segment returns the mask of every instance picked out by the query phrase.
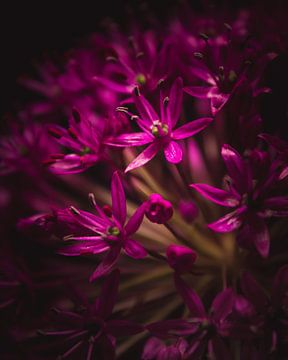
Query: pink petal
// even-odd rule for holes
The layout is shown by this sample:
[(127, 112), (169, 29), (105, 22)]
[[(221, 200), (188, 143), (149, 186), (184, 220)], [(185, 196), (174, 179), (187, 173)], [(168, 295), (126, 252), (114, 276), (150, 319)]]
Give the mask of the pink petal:
[(113, 174), (112, 179), (111, 189), (112, 205), (112, 210), (114, 218), (123, 226), (126, 220), (127, 213), (126, 204), (126, 199), (124, 190), (123, 185), (118, 172), (116, 170)]
[(199, 324), (197, 323), (192, 323), (183, 319), (169, 319), (171, 320), (167, 320), (161, 321), (147, 325), (148, 330), (154, 335), (161, 337), (166, 336), (164, 337), (175, 336), (180, 336), (182, 337), (190, 335), (196, 332), (199, 328)]
[(212, 304), (211, 309), (213, 319), (218, 322), (225, 319), (231, 312), (233, 308), (235, 300), (235, 295), (233, 290), (229, 288), (227, 288), (216, 296)]
[(69, 256), (76, 256), (88, 254), (96, 254), (101, 253), (108, 250), (110, 248), (109, 247), (105, 241), (98, 240), (96, 241), (91, 240), (87, 241), (81, 241), (81, 243), (66, 246), (59, 250), (57, 252), (62, 255)]
[(252, 178), (249, 170), (247, 165), (243, 159), (237, 151), (228, 144), (224, 144), (222, 147), (221, 154), (226, 166), (228, 173), (231, 177), (234, 185), (238, 192), (242, 194), (249, 192), (252, 188), (253, 184), (252, 183)]
[(203, 86), (190, 86), (188, 87), (184, 87), (184, 89), (183, 90), (190, 95), (196, 97), (196, 98), (205, 99), (211, 98), (212, 94), (213, 96), (213, 90), (212, 92), (213, 87)]
[(230, 232), (235, 230), (239, 228), (242, 224), (242, 220), (240, 216), (245, 210), (247, 208), (243, 207), (226, 215), (214, 222), (209, 224), (208, 227), (212, 230), (218, 232)]
[(158, 142), (154, 142), (150, 145), (133, 160), (128, 166), (125, 170), (125, 173), (142, 166), (151, 160), (157, 153), (160, 149), (160, 146)]
[(203, 305), (201, 300), (197, 294), (183, 281), (179, 275), (175, 274), (174, 279), (176, 288), (179, 293), (182, 297), (185, 303), (188, 307), (190, 311), (192, 317), (197, 317), (204, 318), (206, 317), (206, 313)]
[(166, 147), (164, 149), (164, 154), (167, 161), (171, 163), (178, 163), (182, 161), (183, 152), (181, 146), (177, 143), (174, 141), (170, 141)]
[(149, 143), (153, 141), (153, 136), (148, 134), (148, 133), (143, 132), (140, 132), (136, 133), (132, 133), (122, 134), (113, 138), (107, 139), (105, 142), (106, 145), (109, 145), (117, 147), (118, 147), (141, 146)]
[(175, 124), (176, 124), (180, 116), (182, 109), (183, 88), (183, 82), (182, 80), (179, 76), (174, 82), (170, 91), (169, 96), (169, 101), (168, 108), (170, 120), (168, 123), (170, 122), (172, 128), (174, 128)]
[(193, 188), (203, 196), (213, 202), (222, 206), (230, 207), (234, 207), (238, 205), (239, 203), (239, 199), (237, 199), (234, 195), (229, 192), (222, 190), (206, 184), (192, 184), (189, 186)]
[(142, 223), (146, 208), (146, 203), (142, 203), (144, 204), (140, 205), (128, 221), (125, 227), (125, 229), (127, 236), (129, 236), (133, 234), (137, 231), (141, 224)]
[(159, 120), (159, 117), (152, 106), (151, 105), (146, 99), (145, 97), (134, 92), (133, 93), (133, 99), (136, 107), (142, 119), (146, 124), (147, 128), (151, 128), (150, 127), (155, 120)]
[(156, 357), (161, 349), (165, 347), (164, 343), (160, 340), (157, 338), (153, 337), (149, 339), (148, 340), (145, 345), (144, 348), (141, 359), (144, 360), (155, 360)]
[(189, 122), (186, 124), (173, 131), (172, 138), (178, 140), (190, 137), (196, 134), (207, 127), (213, 120), (212, 118), (201, 118), (196, 120)]
[(111, 315), (112, 312), (115, 304), (118, 292), (119, 283), (120, 279), (120, 274), (119, 270), (114, 270), (110, 275), (106, 277), (103, 283), (100, 294), (97, 299), (96, 299), (94, 308), (97, 314), (101, 316), (102, 319), (104, 319)]
[(131, 239), (127, 239), (124, 244), (123, 247), (123, 248), (127, 255), (135, 259), (141, 259), (147, 256), (147, 252), (143, 246), (137, 242)]
[(96, 280), (97, 279), (110, 272), (113, 267), (116, 263), (120, 254), (121, 248), (121, 246), (113, 246), (102, 261), (97, 267), (93, 273), (90, 277), (89, 281), (91, 282)]

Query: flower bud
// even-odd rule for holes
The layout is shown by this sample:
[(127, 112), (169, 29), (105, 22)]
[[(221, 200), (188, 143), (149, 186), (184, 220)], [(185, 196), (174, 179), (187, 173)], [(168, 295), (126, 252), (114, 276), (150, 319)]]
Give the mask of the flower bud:
[(176, 272), (181, 273), (191, 272), (192, 270), (197, 257), (197, 253), (193, 250), (185, 246), (179, 245), (171, 245), (167, 247), (166, 254), (168, 263)]
[(152, 222), (155, 223), (162, 224), (166, 222), (172, 217), (173, 213), (173, 209), (172, 204), (168, 201), (162, 198), (161, 195), (157, 194), (151, 194), (149, 199), (147, 201), (147, 205), (145, 213), (146, 217)]
[(189, 223), (194, 221), (199, 214), (199, 210), (197, 206), (193, 201), (189, 201), (181, 200), (178, 208), (181, 215), (184, 220)]

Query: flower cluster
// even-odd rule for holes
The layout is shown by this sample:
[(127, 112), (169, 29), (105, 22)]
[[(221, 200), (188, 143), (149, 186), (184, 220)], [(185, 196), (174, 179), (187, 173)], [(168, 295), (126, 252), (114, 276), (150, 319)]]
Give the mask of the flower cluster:
[(233, 13), (197, 14), (186, 8), (166, 24), (130, 25), (131, 37), (111, 23), (104, 32), (92, 35), (83, 47), (74, 50), (62, 64), (47, 62), (39, 66), (39, 78), (21, 78), (21, 83), (38, 94), (37, 101), (27, 104), (12, 118), (0, 144), (0, 211), (4, 225), (1, 231), (0, 284), (1, 352), (5, 359), (141, 359), (145, 360), (242, 359), (284, 359), (288, 357), (288, 245), (287, 241), (288, 195), (288, 144), (280, 128), (271, 131), (261, 105), (273, 92), (266, 75), (280, 57), (287, 56), (288, 43), (281, 29), (287, 30), (286, 20), (276, 11), (271, 19), (258, 8)]

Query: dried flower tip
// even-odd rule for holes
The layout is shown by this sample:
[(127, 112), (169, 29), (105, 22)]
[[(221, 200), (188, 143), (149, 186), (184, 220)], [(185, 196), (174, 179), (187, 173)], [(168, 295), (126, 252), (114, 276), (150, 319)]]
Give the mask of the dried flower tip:
[(131, 121), (134, 121), (138, 119), (139, 117), (136, 115), (132, 115), (130, 118)]
[(80, 213), (74, 206), (70, 206), (69, 210), (75, 215), (80, 215)]
[(204, 55), (200, 52), (194, 52), (194, 54), (193, 54), (195, 58), (199, 59), (203, 59), (204, 57)]
[(163, 103), (164, 107), (167, 107), (169, 102), (169, 97), (168, 96), (164, 98)]
[(230, 24), (226, 23), (224, 23), (225, 28), (230, 31), (232, 31), (232, 28)]
[(119, 106), (120, 107), (116, 107), (116, 111), (118, 112), (122, 112), (127, 113), (128, 112), (128, 108), (127, 107)]
[(208, 41), (209, 40), (209, 36), (206, 34), (201, 32), (200, 34), (199, 32), (199, 35), (203, 40)]
[(89, 193), (88, 196), (89, 200), (93, 206), (97, 206), (96, 205), (95, 195), (93, 193)]
[(116, 57), (112, 56), (107, 56), (106, 59), (107, 62), (117, 62), (118, 60)]
[(159, 80), (157, 84), (157, 87), (160, 88), (162, 87), (165, 81), (163, 78)]

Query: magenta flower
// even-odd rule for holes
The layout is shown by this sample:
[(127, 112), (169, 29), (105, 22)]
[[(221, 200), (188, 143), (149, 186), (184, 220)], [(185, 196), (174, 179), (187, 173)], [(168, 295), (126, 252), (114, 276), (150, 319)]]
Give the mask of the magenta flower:
[(98, 254), (108, 250), (107, 254), (91, 276), (90, 282), (108, 273), (116, 263), (122, 248), (127, 255), (135, 259), (144, 258), (147, 254), (146, 249), (132, 238), (133, 234), (137, 231), (142, 222), (144, 216), (146, 204), (142, 203), (126, 223), (127, 212), (125, 195), (121, 179), (117, 171), (113, 173), (111, 188), (112, 204), (111, 214), (108, 214), (99, 207), (92, 196), (92, 201), (96, 211), (97, 216), (85, 211), (78, 210), (73, 207), (70, 208), (70, 212), (77, 224), (97, 235), (74, 236), (70, 236), (66, 239), (78, 241), (76, 244), (65, 247), (59, 251), (60, 254), (68, 256), (77, 256), (85, 254)]
[(142, 166), (154, 158), (159, 151), (163, 150), (166, 160), (171, 163), (177, 163), (181, 162), (183, 154), (182, 149), (177, 141), (193, 136), (208, 126), (212, 122), (213, 118), (201, 118), (188, 123), (174, 130), (175, 126), (178, 122), (182, 106), (182, 88), (183, 86), (181, 78), (177, 78), (174, 83), (170, 91), (169, 96), (163, 99), (160, 95), (160, 110), (161, 116), (159, 116), (145, 97), (140, 94), (137, 87), (133, 94), (133, 99), (140, 116), (135, 119), (142, 132), (132, 133), (125, 133), (104, 142), (109, 145), (118, 147), (150, 145), (133, 160), (124, 171), (127, 172)]
[(215, 203), (226, 207), (233, 208), (233, 211), (216, 221), (208, 225), (209, 228), (217, 232), (228, 232), (241, 228), (237, 238), (240, 245), (244, 247), (249, 247), (253, 244), (262, 257), (267, 257), (269, 253), (270, 243), (270, 238), (265, 219), (272, 217), (284, 217), (288, 216), (288, 196), (276, 196), (271, 193), (278, 174), (274, 171), (266, 175), (266, 179), (258, 182), (253, 179), (252, 174), (252, 168), (244, 160), (237, 151), (228, 145), (222, 145), (222, 157), (226, 165), (227, 171), (232, 183), (228, 184), (228, 190), (222, 190), (206, 184), (192, 184), (191, 187), (195, 188), (200, 194)]
[(49, 159), (43, 163), (48, 166), (52, 172), (59, 174), (69, 174), (81, 172), (94, 165), (99, 161), (102, 156), (101, 151), (101, 141), (103, 133), (103, 124), (101, 125), (100, 119), (92, 113), (88, 112), (84, 116), (76, 110), (73, 110), (69, 123), (69, 127), (67, 130), (57, 125), (50, 125), (47, 132), (56, 139), (58, 143), (73, 152), (67, 155), (63, 154), (52, 154)]
[(192, 272), (194, 267), (194, 264), (197, 258), (197, 253), (193, 250), (185, 246), (181, 245), (176, 245), (172, 244), (167, 247), (166, 252), (167, 259), (168, 263), (177, 273), (182, 274), (188, 272)]
[(228, 331), (229, 325), (228, 316), (232, 313), (235, 297), (233, 290), (228, 288), (218, 294), (213, 301), (208, 315), (206, 312), (203, 303), (197, 294), (183, 281), (179, 275), (175, 274), (175, 284), (178, 291), (190, 311), (190, 317), (187, 319), (179, 319), (163, 321), (147, 325), (150, 332), (154, 335), (161, 338), (175, 338), (190, 336), (189, 346), (185, 353), (184, 359), (201, 359), (205, 353), (206, 348), (208, 345), (208, 353), (212, 358), (229, 360), (231, 358), (228, 350), (222, 338), (229, 335)]
[(146, 207), (145, 214), (148, 219), (152, 222), (154, 223), (163, 224), (167, 222), (173, 215), (173, 208), (172, 204), (168, 201), (162, 198), (162, 196), (158, 194), (151, 194), (149, 198), (146, 203)]
[(152, 337), (146, 343), (142, 355), (141, 360), (165, 360), (170, 359), (177, 360), (181, 360), (185, 358), (185, 352), (188, 347), (188, 342), (183, 339), (179, 338), (172, 345), (167, 345), (162, 341), (158, 338)]
[(118, 290), (120, 274), (118, 270), (114, 270), (105, 280), (100, 294), (93, 304), (86, 302), (84, 304), (85, 311), (80, 312), (55, 309), (55, 314), (56, 322), (55, 327), (57, 330), (38, 331), (41, 335), (61, 339), (61, 346), (70, 346), (59, 358), (65, 359), (72, 355), (78, 355), (82, 359), (91, 360), (97, 358), (111, 360), (115, 359), (115, 351), (116, 337), (132, 335), (139, 333), (143, 331), (143, 327), (129, 320), (115, 319), (112, 313), (116, 301)]

